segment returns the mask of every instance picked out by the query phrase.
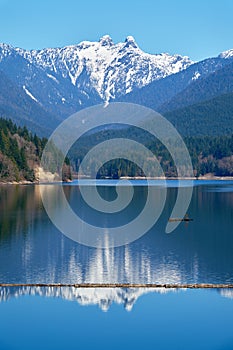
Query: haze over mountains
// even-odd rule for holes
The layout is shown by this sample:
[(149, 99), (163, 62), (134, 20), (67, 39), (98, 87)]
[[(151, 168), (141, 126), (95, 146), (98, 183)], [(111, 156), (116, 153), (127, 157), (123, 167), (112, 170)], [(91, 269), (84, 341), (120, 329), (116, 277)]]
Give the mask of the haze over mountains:
[[(25, 125), (40, 135), (49, 135), (59, 123), (70, 115), (84, 108), (100, 103), (108, 103), (114, 101), (132, 102), (144, 105), (154, 109), (162, 113), (173, 122), (181, 133), (194, 135), (199, 134), (224, 134), (233, 132), (233, 105), (231, 93), (233, 94), (233, 50), (226, 51), (217, 57), (194, 63), (186, 56), (163, 54), (153, 54), (144, 53), (138, 46), (133, 37), (128, 36), (124, 42), (115, 44), (107, 34), (97, 42), (84, 41), (77, 45), (68, 46), (63, 48), (52, 48), (28, 51), (5, 44), (0, 44), (0, 116), (11, 119), (21, 125)], [(189, 125), (188, 131), (183, 125)], [(212, 121), (215, 127), (211, 128)]]

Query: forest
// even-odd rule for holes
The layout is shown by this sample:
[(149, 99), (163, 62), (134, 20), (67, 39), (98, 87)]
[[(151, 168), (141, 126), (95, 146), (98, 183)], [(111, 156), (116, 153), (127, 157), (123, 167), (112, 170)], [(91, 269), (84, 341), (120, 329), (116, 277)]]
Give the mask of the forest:
[[(183, 138), (191, 157), (195, 177), (211, 174), (215, 176), (233, 176), (233, 134), (224, 136), (189, 136)], [(104, 130), (97, 130), (95, 133), (83, 135), (72, 148), (69, 153), (69, 157), (74, 171), (78, 171), (80, 163), (89, 150), (101, 142), (115, 138), (127, 138), (141, 143), (147, 147), (157, 158), (161, 166), (166, 177), (177, 177), (176, 168), (172, 158), (166, 147), (159, 141), (150, 134), (138, 128), (122, 129), (118, 129), (113, 126)], [(133, 162), (126, 159), (114, 159), (106, 163), (98, 169), (99, 162), (97, 158), (89, 160), (89, 167), (85, 167), (85, 174), (95, 178), (97, 172), (97, 177), (102, 178), (117, 178), (123, 176), (128, 176), (132, 177), (145, 175), (140, 167)], [(154, 176), (153, 165), (148, 162), (147, 167), (147, 176)], [(101, 156), (105, 155), (109, 151), (103, 148)], [(134, 150), (130, 151), (128, 159), (130, 159)]]
[[(36, 181), (35, 168), (39, 166), (41, 156), (47, 140), (29, 132), (27, 128), (18, 126), (10, 120), (0, 119), (0, 182)], [(112, 125), (102, 130), (95, 130), (88, 134), (83, 135), (74, 145), (66, 158), (63, 173), (63, 180), (71, 180), (71, 168), (74, 175), (79, 169), (80, 164), (86, 154), (95, 146), (106, 140), (124, 138), (130, 139), (141, 143), (155, 155), (166, 177), (177, 177), (177, 170), (173, 160), (166, 147), (149, 133), (139, 128), (121, 128)], [(208, 174), (222, 177), (227, 176), (233, 176), (233, 134), (224, 136), (190, 136), (184, 137), (184, 141), (190, 154), (194, 171), (195, 178)], [(102, 166), (97, 157), (89, 160), (89, 162), (83, 170), (85, 175), (92, 177), (103, 178), (117, 178), (125, 176), (133, 177), (140, 176), (155, 176), (157, 169), (156, 164), (149, 160), (144, 163), (143, 169), (136, 164), (133, 160), (135, 157), (135, 149), (128, 150), (127, 159), (117, 158), (107, 162)], [(100, 154), (100, 159), (108, 154), (109, 150), (105, 147)], [(136, 155), (139, 159), (143, 159), (144, 154)]]
[[(44, 148), (47, 142), (47, 138), (40, 138), (35, 134), (33, 134), (25, 127), (18, 126), (10, 120), (0, 118), (0, 182), (18, 182), (22, 181), (35, 182), (39, 180), (36, 177), (36, 170), (40, 163), (40, 159)], [(66, 159), (63, 169), (63, 180), (65, 181), (71, 178), (71, 174), (68, 159)], [(53, 168), (55, 172), (57, 169)]]

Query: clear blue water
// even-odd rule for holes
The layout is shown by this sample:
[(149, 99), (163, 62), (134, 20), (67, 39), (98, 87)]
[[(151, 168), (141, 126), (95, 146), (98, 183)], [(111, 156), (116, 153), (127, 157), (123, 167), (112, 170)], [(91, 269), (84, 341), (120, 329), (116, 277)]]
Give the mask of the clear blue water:
[[(168, 195), (165, 207), (160, 219), (150, 231), (138, 240), (126, 246), (108, 249), (99, 249), (83, 246), (68, 239), (53, 226), (43, 208), (37, 186), (0, 186), (0, 281), (8, 283), (38, 283), (42, 282), (83, 283), (87, 282), (100, 283), (104, 282), (161, 283), (233, 283), (233, 182), (205, 181), (195, 181), (193, 196), (188, 212), (194, 221), (187, 224), (183, 223), (171, 234), (165, 234), (164, 229), (175, 201), (177, 192), (177, 181), (169, 181)], [(0, 292), (0, 350), (37, 349), (178, 349), (206, 349), (210, 350), (233, 349), (233, 291), (217, 289), (209, 290), (192, 290), (130, 289), (117, 288), (109, 289), (22, 287), (1, 287)], [(125, 215), (112, 217), (96, 217), (90, 209), (83, 206), (79, 212), (86, 219), (101, 224), (103, 219), (110, 225), (136, 215), (142, 207), (146, 192), (146, 184), (136, 182), (134, 202)], [(80, 195), (77, 183), (64, 185), (66, 195), (74, 209)], [(114, 184), (109, 182), (101, 184), (100, 193), (105, 198), (114, 198), (115, 194)], [(158, 182), (150, 183), (155, 191), (161, 191)]]
[(233, 314), (233, 300), (223, 297), (216, 291), (190, 290), (189, 291), (171, 292), (164, 294), (153, 292), (147, 293), (138, 299), (130, 312), (126, 311), (122, 304), (113, 304), (108, 312), (104, 312), (96, 305), (81, 306), (77, 301), (69, 301), (61, 298), (37, 296), (25, 296), (18, 298), (13, 298), (0, 304), (0, 349), (8, 350), (55, 349), (59, 350), (68, 349), (78, 349), (82, 350), (93, 349), (155, 349), (166, 350), (170, 349), (179, 350), (187, 349), (212, 350), (224, 349), (229, 350), (233, 348), (233, 334), (232, 330)]
[[(233, 182), (224, 181), (195, 181), (193, 195), (188, 212), (189, 216), (195, 221), (188, 223), (181, 223), (172, 234), (165, 234), (165, 228), (175, 202), (177, 191), (177, 181), (168, 181), (168, 187), (167, 200), (162, 214), (158, 221), (150, 231), (135, 242), (125, 246), (103, 250), (84, 246), (69, 239), (58, 231), (48, 217), (42, 205), (38, 186), (0, 186), (0, 281), (8, 283), (50, 283), (54, 282), (71, 283), (100, 283), (104, 282), (115, 283), (233, 283), (233, 186)], [(147, 186), (140, 186), (140, 181), (133, 182), (138, 184), (134, 187), (135, 193), (132, 203), (127, 210), (119, 213), (100, 215), (82, 203), (79, 186), (69, 185), (64, 186), (65, 192), (72, 206), (85, 221), (99, 225), (113, 226), (123, 224), (137, 215), (143, 207), (147, 193)], [(115, 187), (109, 185), (111, 181), (106, 185), (100, 181), (99, 191), (104, 198), (115, 198)], [(161, 189), (156, 181), (153, 189), (155, 196), (155, 205)], [(76, 207), (77, 200), (81, 203), (80, 207)], [(55, 202), (55, 211), (60, 204)], [(51, 193), (54, 186), (49, 185)]]

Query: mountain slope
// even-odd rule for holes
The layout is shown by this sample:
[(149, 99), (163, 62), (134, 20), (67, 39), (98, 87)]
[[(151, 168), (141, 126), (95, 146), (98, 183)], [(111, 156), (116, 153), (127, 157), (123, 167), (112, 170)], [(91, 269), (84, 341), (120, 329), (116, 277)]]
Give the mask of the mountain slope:
[(47, 112), (47, 114), (53, 114), (63, 119), (73, 113), (82, 108), (82, 104), (87, 107), (87, 106), (101, 102), (101, 100), (96, 92), (92, 89), (93, 93), (88, 96), (72, 85), (70, 81), (57, 74), (49, 74), (46, 70), (39, 66), (37, 66), (23, 57), (23, 50), (15, 49), (9, 46), (4, 45), (4, 50), (0, 44), (0, 68), (11, 81), (20, 88), (35, 102)]
[(27, 51), (20, 49), (15, 49), (19, 53), (31, 63), (42, 68), (51, 74), (55, 74), (67, 79), (75, 86), (89, 94), (90, 88), (94, 88), (104, 102), (108, 102), (110, 98), (115, 98), (119, 96), (130, 92), (135, 87), (141, 87), (150, 83), (151, 81), (160, 79), (177, 72), (188, 67), (192, 62), (189, 58), (178, 55), (161, 54), (157, 55), (148, 54), (139, 49), (133, 37), (128, 36), (124, 42), (115, 44), (107, 34), (97, 42), (84, 41), (77, 45), (61, 48)]
[(203, 78), (197, 80), (188, 85), (188, 87), (179, 93), (174, 96), (170, 101), (160, 106), (160, 111), (170, 111), (187, 106), (191, 105), (225, 94), (233, 92), (233, 64), (232, 59), (229, 64), (225, 65), (220, 69), (209, 75)]
[(127, 37), (124, 43), (114, 44), (109, 36), (105, 36), (97, 42), (90, 42), (86, 41), (76, 45), (59, 48), (27, 51), (4, 44), (0, 44), (0, 68), (18, 87), (23, 88), (30, 97), (48, 112), (64, 118), (83, 108), (100, 103), (105, 103), (117, 97), (130, 92), (136, 87), (141, 87), (148, 84), (152, 81), (158, 80), (188, 67), (193, 62), (187, 57), (165, 54), (153, 55), (141, 51), (132, 37)]
[(53, 129), (54, 125), (57, 125), (60, 121), (60, 119), (52, 115), (46, 111), (35, 101), (26, 93), (24, 89), (19, 87), (13, 82), (0, 70), (0, 116), (6, 118), (10, 118), (19, 125), (24, 125), (28, 127), (31, 131), (35, 132), (40, 135), (48, 135)]
[(233, 134), (233, 93), (221, 95), (209, 100), (179, 109), (165, 113), (164, 115), (168, 120), (172, 122), (179, 132), (184, 136), (192, 136), (197, 135), (201, 136), (212, 135), (229, 135)]
[[(79, 44), (62, 48), (52, 48), (28, 51), (5, 44), (0, 44), (0, 85), (0, 115), (11, 118), (16, 122), (27, 126), (41, 135), (49, 135), (59, 123), (70, 115), (84, 108), (101, 103), (108, 103), (112, 101), (120, 101), (137, 103), (150, 107), (163, 113), (207, 100), (232, 91), (233, 81), (232, 75), (233, 65), (233, 50), (226, 51), (215, 58), (210, 58), (200, 62), (194, 63), (187, 57), (177, 55), (161, 54), (154, 55), (145, 53), (139, 48), (132, 37), (127, 37), (125, 42), (114, 44), (110, 36), (105, 36), (97, 42), (84, 41)], [(189, 118), (187, 112), (185, 117)]]
[[(190, 89), (191, 91), (191, 86), (198, 86), (199, 82), (203, 80), (213, 73), (217, 72), (232, 63), (232, 57), (223, 57), (219, 56), (215, 58), (210, 58), (200, 62), (195, 63), (179, 73), (173, 74), (158, 81), (155, 81), (148, 85), (139, 89), (135, 89), (130, 93), (119, 98), (118, 101), (137, 103), (149, 107), (158, 111), (162, 112), (178, 108), (184, 106), (181, 104), (188, 99), (184, 97), (183, 91)], [(202, 100), (204, 100), (212, 97), (213, 96), (205, 97), (203, 95)], [(220, 90), (220, 94), (225, 92)], [(208, 91), (204, 92), (208, 95)], [(194, 103), (186, 102), (190, 104)], [(227, 72), (228, 68), (226, 68)]]

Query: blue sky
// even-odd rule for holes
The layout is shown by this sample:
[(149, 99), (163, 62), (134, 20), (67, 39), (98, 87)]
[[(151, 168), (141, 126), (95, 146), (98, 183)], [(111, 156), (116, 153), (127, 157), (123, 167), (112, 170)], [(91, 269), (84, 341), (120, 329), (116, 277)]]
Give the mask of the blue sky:
[(97, 40), (105, 34), (109, 34), (115, 42), (122, 41), (129, 35), (134, 36), (139, 46), (146, 52), (155, 53), (168, 52), (172, 54), (177, 53), (190, 56), (193, 60), (197, 60), (216, 55), (222, 51), (233, 48), (233, 0), (227, 0), (137, 0), (120, 0), (114, 1), (108, 0), (56, 0), (0, 0), (0, 41), (28, 49), (34, 48), (55, 47), (76, 44), (84, 40)]

